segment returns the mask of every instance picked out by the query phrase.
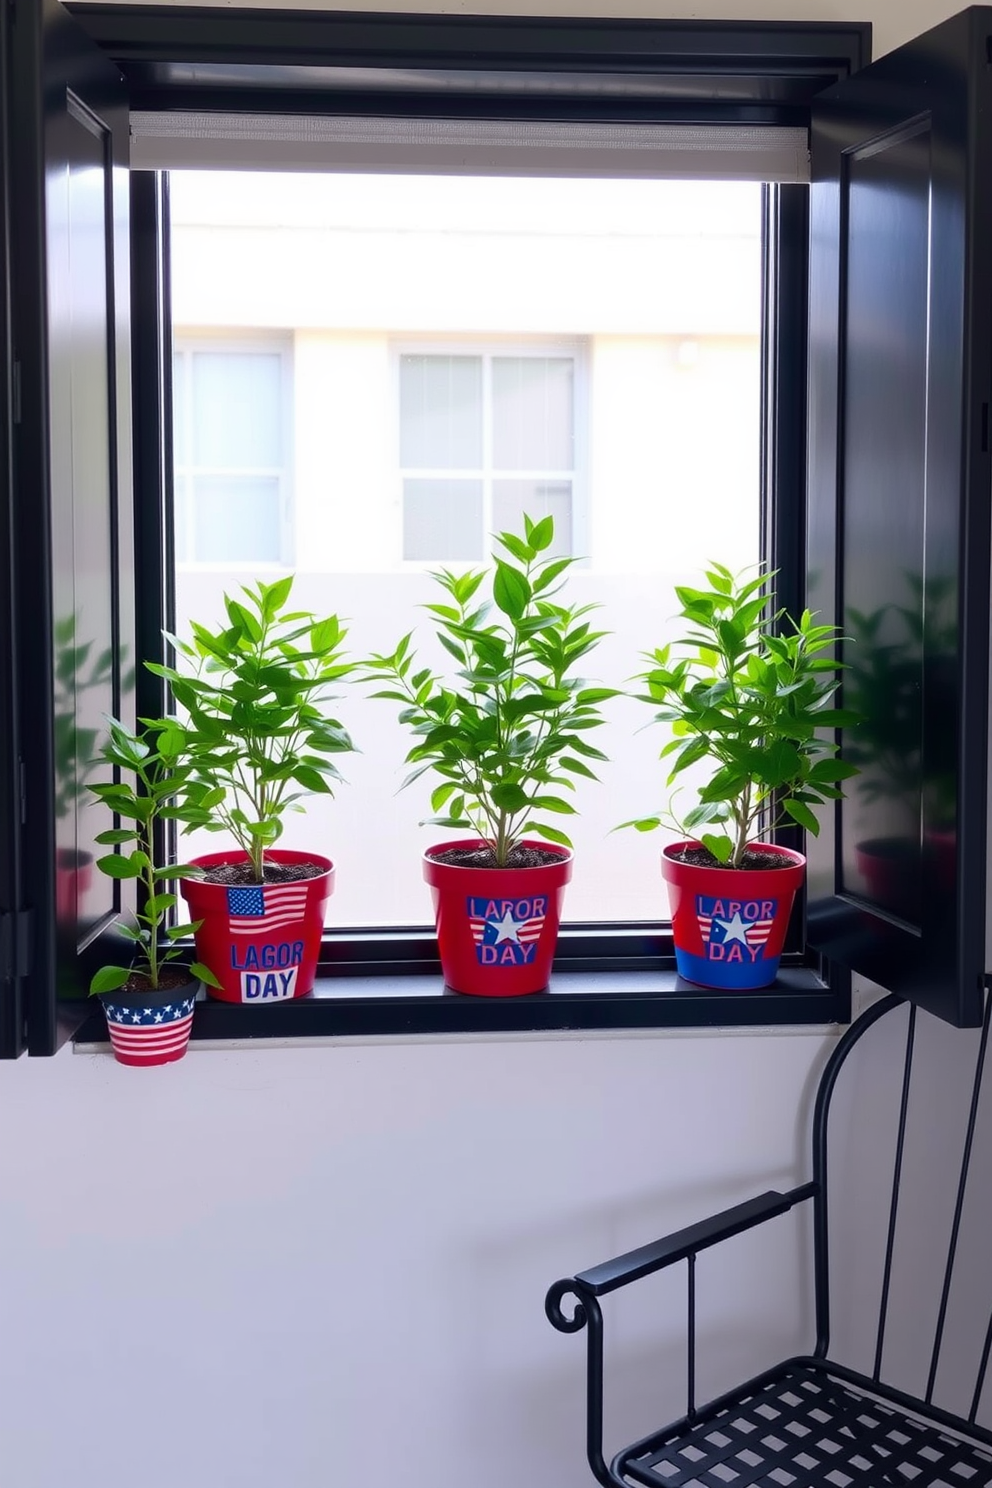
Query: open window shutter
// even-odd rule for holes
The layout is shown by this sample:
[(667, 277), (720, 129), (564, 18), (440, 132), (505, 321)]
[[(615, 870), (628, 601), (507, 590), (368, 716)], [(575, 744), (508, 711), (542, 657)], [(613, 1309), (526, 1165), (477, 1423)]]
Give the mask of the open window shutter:
[[(0, 805), (0, 1058), (14, 1056), (21, 1051), (23, 1032), (23, 964), (25, 921), (21, 911), (19, 864), (19, 751), (17, 737), (17, 714), (12, 647), (0, 646)], [(13, 488), (11, 464), (12, 453), (13, 381), (11, 374), (10, 263), (5, 251), (3, 257), (3, 292), (0, 296), (0, 338), (3, 342), (4, 361), (0, 379), (0, 634), (12, 637), (14, 621), (13, 589), (14, 559), (12, 542)], [(0, 245), (9, 243), (10, 217), (10, 190), (8, 134), (4, 129), (0, 135)], [(6, 27), (0, 27), (0, 72), (5, 94), (9, 75), (8, 36)]]
[(31, 1053), (51, 1053), (84, 1017), (90, 968), (103, 958), (122, 906), (120, 886), (94, 870), (95, 834), (114, 824), (106, 809), (88, 802), (87, 783), (102, 776), (97, 757), (107, 714), (132, 715), (134, 654), (129, 343), (128, 141), (127, 98), (122, 77), (55, 0), (14, 8), (7, 101), (13, 187), (13, 372), (19, 392), (13, 443), (14, 546), (17, 694), (25, 813), (20, 828), (21, 900), (30, 922), (21, 1034)]
[(989, 400), (992, 389), (992, 150), (989, 67), (992, 7), (977, 7), (947, 22), (822, 95), (813, 106), (812, 139), (809, 482), (809, 594), (811, 606), (853, 638), (843, 646), (845, 701), (861, 710), (861, 722), (842, 733), (842, 753), (862, 771), (810, 844), (808, 938), (829, 956), (960, 1026), (979, 1023), (985, 969), (986, 801), (990, 562)]

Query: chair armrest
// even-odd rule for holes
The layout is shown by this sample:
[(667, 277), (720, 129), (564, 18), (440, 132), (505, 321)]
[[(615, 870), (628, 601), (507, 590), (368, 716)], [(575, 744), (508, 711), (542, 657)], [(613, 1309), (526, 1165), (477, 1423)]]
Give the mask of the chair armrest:
[(819, 1186), (811, 1181), (784, 1194), (770, 1191), (665, 1237), (580, 1273), (574, 1279), (579, 1289), (596, 1297), (604, 1295), (781, 1214), (816, 1194)]

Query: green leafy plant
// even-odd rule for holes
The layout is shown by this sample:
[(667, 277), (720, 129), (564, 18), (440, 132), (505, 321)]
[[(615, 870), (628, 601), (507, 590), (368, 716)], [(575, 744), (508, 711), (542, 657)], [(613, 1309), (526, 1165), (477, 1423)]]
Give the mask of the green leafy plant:
[[(506, 532), (497, 537), (499, 552), (491, 569), (456, 574), (445, 569), (431, 574), (447, 598), (423, 607), (434, 617), (439, 641), (458, 666), (453, 681), (447, 682), (427, 667), (417, 667), (409, 633), (390, 655), (374, 655), (364, 664), (366, 680), (389, 684), (372, 695), (402, 703), (401, 719), (418, 739), (405, 758), (416, 766), (404, 786), (431, 770), (442, 779), (431, 796), (432, 823), (471, 831), (491, 844), (497, 866), (505, 866), (526, 832), (565, 846), (571, 845), (564, 831), (546, 818), (572, 815), (576, 809), (561, 791), (573, 791), (576, 777), (597, 778), (587, 761), (606, 758), (585, 736), (602, 722), (599, 705), (616, 694), (614, 689), (590, 686), (571, 673), (602, 637), (585, 618), (595, 606), (566, 606), (557, 599), (573, 559), (546, 556), (555, 532), (551, 516), (536, 522), (525, 516), (523, 536)], [(493, 600), (475, 602), (488, 574)]]
[(856, 788), (866, 802), (889, 801), (893, 809), (890, 819), (911, 835), (918, 831), (921, 796), (927, 822), (937, 827), (953, 822), (956, 802), (957, 766), (953, 731), (927, 731), (924, 751), (924, 703), (937, 714), (954, 707), (957, 687), (955, 589), (950, 579), (905, 573), (906, 604), (887, 603), (867, 612), (849, 606), (844, 621), (854, 641), (844, 693), (860, 716), (848, 750), (849, 759), (862, 770)]
[[(118, 989), (136, 975), (145, 979), (151, 989), (159, 989), (162, 968), (182, 954), (182, 948), (174, 943), (198, 929), (198, 924), (165, 925), (169, 914), (177, 903), (177, 896), (168, 889), (169, 883), (181, 877), (195, 875), (196, 869), (183, 865), (154, 865), (155, 824), (166, 819), (184, 819), (180, 797), (189, 777), (183, 735), (170, 719), (148, 723), (140, 736), (117, 720), (109, 719), (109, 735), (100, 752), (104, 761), (120, 770), (120, 780), (90, 785), (89, 791), (129, 824), (99, 833), (97, 843), (121, 848), (134, 843), (129, 851), (116, 851), (97, 860), (97, 867), (113, 879), (138, 879), (142, 901), (134, 915), (134, 924), (121, 924), (118, 931), (135, 945), (135, 958), (131, 966), (108, 965), (99, 969), (91, 980), (90, 992), (97, 995)], [(189, 968), (194, 976), (214, 987), (220, 985), (211, 971), (198, 962)]]
[(241, 599), (225, 596), (228, 627), (214, 632), (194, 621), (191, 644), (169, 637), (187, 668), (147, 663), (150, 670), (167, 680), (184, 715), (177, 724), (192, 762), (192, 777), (186, 789), (184, 819), (188, 825), (230, 834), (250, 859), (256, 883), (264, 882), (265, 853), (282, 835), (284, 814), (308, 794), (332, 794), (331, 780), (342, 779), (331, 757), (355, 748), (343, 725), (326, 715), (331, 685), (354, 670), (355, 662), (341, 660), (346, 632), (335, 615), (319, 619), (309, 612), (286, 610), (293, 581), (292, 576), (241, 590)]
[[(677, 641), (644, 655), (649, 667), (636, 678), (648, 689), (637, 696), (655, 708), (655, 721), (670, 725), (673, 736), (660, 755), (674, 759), (667, 782), (672, 786), (687, 767), (705, 762), (711, 766), (710, 776), (698, 790), (698, 803), (676, 825), (702, 843), (720, 864), (741, 868), (748, 843), (788, 818), (815, 835), (819, 826), (811, 807), (841, 797), (840, 783), (858, 772), (855, 766), (836, 757), (836, 744), (819, 732), (857, 723), (857, 712), (829, 706), (840, 683), (833, 648), (840, 638), (836, 627), (815, 625), (812, 613), (806, 610), (797, 624), (774, 606), (773, 573), (737, 576), (716, 563), (705, 574), (709, 588), (676, 587), (688, 631)], [(646, 832), (674, 819), (667, 813), (623, 823)]]

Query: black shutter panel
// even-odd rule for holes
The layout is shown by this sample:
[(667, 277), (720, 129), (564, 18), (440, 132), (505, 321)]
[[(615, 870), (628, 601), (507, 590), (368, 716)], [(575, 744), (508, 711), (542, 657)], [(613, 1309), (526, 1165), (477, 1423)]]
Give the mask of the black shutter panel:
[(51, 1053), (85, 1016), (89, 968), (102, 957), (122, 904), (119, 887), (94, 870), (95, 835), (113, 822), (103, 807), (88, 804), (86, 783), (101, 776), (97, 756), (106, 715), (130, 712), (134, 658), (129, 342), (128, 147), (127, 98), (122, 77), (55, 0), (14, 7), (8, 97), (12, 181), (13, 355), (19, 379), (19, 420), (14, 427), (14, 551), (17, 609), (16, 666), (25, 809), (21, 833), (22, 900), (30, 915), (30, 960), (24, 985), (23, 1030), (30, 1053)]
[(842, 734), (843, 753), (862, 770), (810, 846), (808, 939), (827, 955), (962, 1027), (979, 1023), (985, 968), (986, 799), (990, 562), (989, 400), (992, 381), (992, 150), (989, 66), (992, 8), (975, 6), (826, 92), (813, 105), (812, 141), (809, 486), (809, 592), (811, 606), (853, 638), (843, 649), (845, 699), (861, 710), (862, 721)]

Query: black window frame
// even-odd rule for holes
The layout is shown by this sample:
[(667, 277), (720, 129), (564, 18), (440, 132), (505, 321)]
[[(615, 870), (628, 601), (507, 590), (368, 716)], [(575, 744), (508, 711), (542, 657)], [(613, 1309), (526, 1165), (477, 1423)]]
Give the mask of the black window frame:
[[(871, 27), (861, 23), (697, 23), (293, 12), (104, 4), (67, 7), (126, 75), (132, 108), (514, 118), (663, 120), (685, 123), (807, 124), (813, 95), (868, 63)], [(206, 1001), (197, 1011), (194, 1036), (199, 1039), (380, 1034), (830, 1023), (850, 1017), (850, 974), (805, 946), (805, 901), (797, 902), (779, 980), (763, 993), (709, 993), (678, 981), (668, 926), (568, 924), (560, 933), (552, 991), (519, 999), (469, 998), (441, 990), (434, 932), (395, 928), (326, 932), (314, 997), (263, 1009)], [(803, 609), (805, 589), (808, 190), (804, 187), (764, 187), (762, 455), (762, 537), (765, 556), (779, 572), (779, 598), (792, 613)], [(170, 491), (171, 357), (168, 317), (168, 184), (166, 176), (137, 171), (131, 177), (133, 374), (136, 517), (137, 655), (154, 656), (173, 603)], [(145, 674), (138, 681), (137, 716), (157, 716), (164, 703), (157, 680)], [(76, 1035), (82, 1041), (103, 1036), (97, 1014)], [(802, 833), (787, 828), (780, 840), (799, 846)]]

